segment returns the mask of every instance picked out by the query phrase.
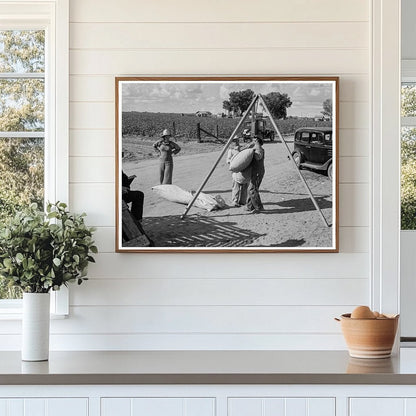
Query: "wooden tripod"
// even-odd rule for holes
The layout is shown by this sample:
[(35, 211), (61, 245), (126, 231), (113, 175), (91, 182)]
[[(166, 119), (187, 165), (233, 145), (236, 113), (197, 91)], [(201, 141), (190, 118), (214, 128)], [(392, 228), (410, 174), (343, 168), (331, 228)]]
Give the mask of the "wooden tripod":
[(258, 93), (253, 99), (246, 111), (246, 112), (236, 127), (233, 131), (220, 154), (211, 169), (194, 195), (191, 201), (190, 201), (180, 219), (184, 219), (208, 181), (214, 171), (230, 145), (234, 137), (249, 115), (252, 110), (254, 115), (257, 102), (261, 104), (270, 120), (272, 125), (281, 141), (282, 141), (290, 159), (299, 175), (301, 180), (305, 187), (314, 205), (326, 227), (330, 227), (327, 221), (315, 199), (310, 188), (302, 174), (300, 167), (296, 164), (288, 145), (279, 130), (272, 116), (262, 95)]

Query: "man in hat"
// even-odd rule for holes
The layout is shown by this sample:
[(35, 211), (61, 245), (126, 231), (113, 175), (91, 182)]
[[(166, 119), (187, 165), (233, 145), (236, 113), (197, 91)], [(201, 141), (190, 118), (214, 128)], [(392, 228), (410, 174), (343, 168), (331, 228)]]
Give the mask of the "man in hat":
[(264, 176), (265, 172), (264, 160), (265, 154), (263, 146), (263, 139), (256, 137), (254, 137), (250, 146), (255, 148), (253, 159), (251, 165), (250, 164), (251, 170), (250, 181), (248, 187), (248, 195), (246, 207), (246, 210), (252, 213), (257, 213), (264, 210), (259, 191), (260, 186)]
[(154, 149), (159, 152), (160, 168), (159, 166), (160, 180), (160, 184), (172, 184), (173, 168), (173, 156), (180, 152), (181, 148), (177, 144), (170, 140), (172, 135), (168, 129), (164, 129), (161, 135), (161, 139), (153, 144)]

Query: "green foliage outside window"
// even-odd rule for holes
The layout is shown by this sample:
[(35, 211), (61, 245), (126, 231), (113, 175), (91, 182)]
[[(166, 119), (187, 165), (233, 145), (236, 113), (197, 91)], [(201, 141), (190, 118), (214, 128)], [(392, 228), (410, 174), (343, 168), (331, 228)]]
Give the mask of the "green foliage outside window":
[[(401, 229), (406, 230), (412, 230), (416, 229), (416, 127), (403, 127), (401, 137)], [(402, 117), (416, 117), (416, 86), (413, 84), (404, 84), (402, 87), (402, 102), (401, 113)]]
[[(44, 138), (16, 138), (4, 137), (0, 134), (0, 223), (3, 223), (17, 212), (34, 202), (43, 207), (44, 193)], [(40, 78), (15, 78), (9, 77), (0, 79), (0, 132), (43, 132), (44, 128), (44, 80)], [(45, 69), (45, 31), (0, 31), (0, 73), (24, 74), (29, 73), (43, 73)], [(22, 295), (18, 289), (8, 287), (4, 280), (0, 278), (0, 298), (17, 298)]]

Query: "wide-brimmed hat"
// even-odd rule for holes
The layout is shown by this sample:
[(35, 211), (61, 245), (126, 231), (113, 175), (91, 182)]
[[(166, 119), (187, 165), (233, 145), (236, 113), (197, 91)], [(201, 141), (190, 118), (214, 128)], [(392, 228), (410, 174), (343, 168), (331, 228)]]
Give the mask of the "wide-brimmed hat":
[(168, 129), (164, 129), (161, 135), (161, 137), (170, 136), (171, 136), (170, 130)]

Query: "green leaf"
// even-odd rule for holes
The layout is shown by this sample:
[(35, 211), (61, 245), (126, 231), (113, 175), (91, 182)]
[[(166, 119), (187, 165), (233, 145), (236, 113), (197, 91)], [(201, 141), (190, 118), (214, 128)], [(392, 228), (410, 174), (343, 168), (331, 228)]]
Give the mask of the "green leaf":
[[(83, 217), (77, 214), (70, 213), (63, 204), (49, 204), (49, 214), (38, 211), (37, 207), (27, 205), (3, 222), (2, 221), (0, 205), (0, 274), (6, 286), (10, 284), (18, 287), (27, 292), (47, 292), (52, 288), (56, 289), (69, 281), (76, 282), (86, 276), (88, 263), (95, 260), (88, 254), (98, 252), (92, 237), (92, 230), (85, 225)], [(46, 216), (50, 214), (59, 221), (50, 221)], [(0, 287), (0, 296), (2, 296), (2, 287)], [(0, 175), (0, 185), (3, 183)], [(0, 198), (2, 190), (0, 186)]]

